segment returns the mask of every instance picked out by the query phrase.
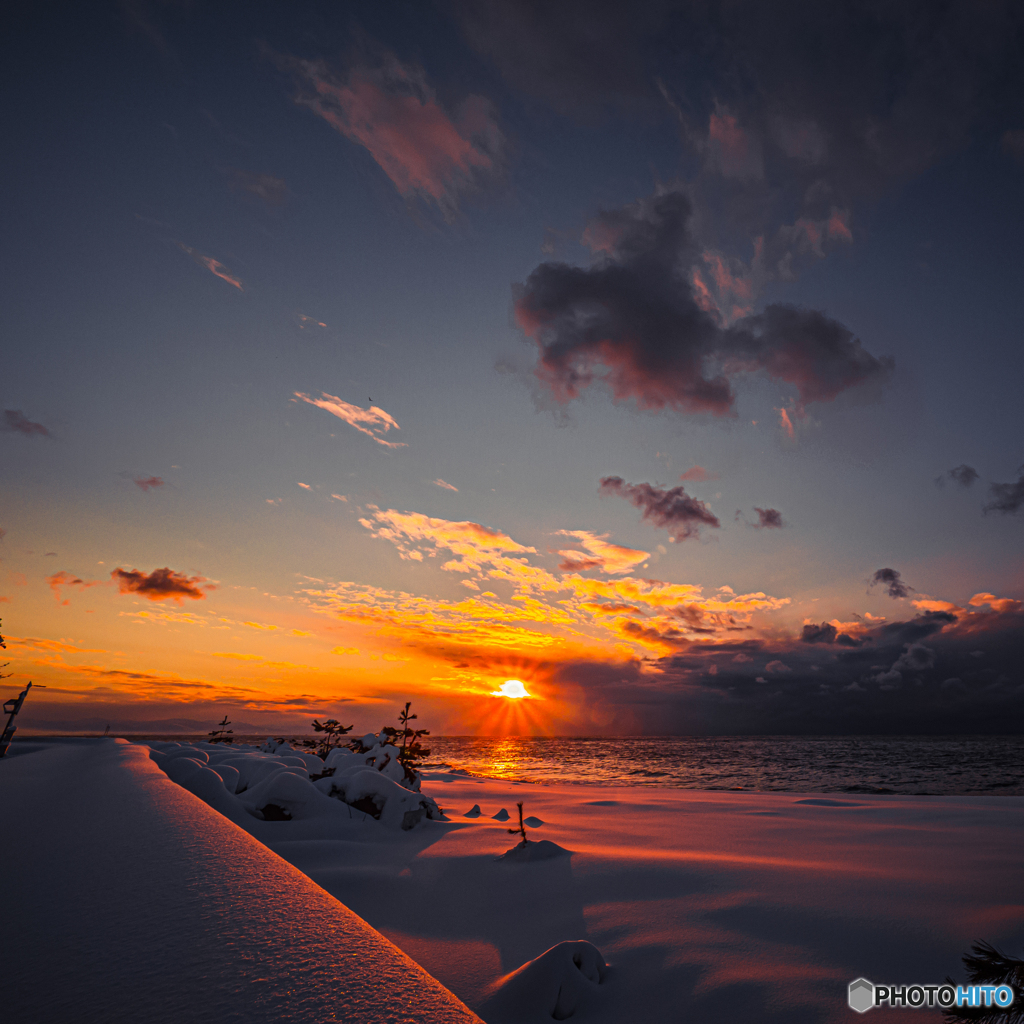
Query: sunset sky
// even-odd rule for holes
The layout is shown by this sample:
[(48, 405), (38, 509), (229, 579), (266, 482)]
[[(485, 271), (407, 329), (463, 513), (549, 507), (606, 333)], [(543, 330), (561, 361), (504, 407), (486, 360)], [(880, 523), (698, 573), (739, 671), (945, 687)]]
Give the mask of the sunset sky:
[[(408, 699), (434, 734), (1018, 732), (1024, 729), (1024, 454), (1021, 425), (1024, 181), (1024, 15), (1016, 3), (793, 4), (649, 2), (189, 3), (128, 1), (25, 10), (5, 41), (3, 359), (0, 381), (0, 606), (9, 664), (3, 699), (36, 681), (19, 725), (32, 730), (209, 730), (226, 713), (237, 731), (291, 731), (323, 716), (377, 729)], [(500, 696), (514, 678), (531, 697)]]

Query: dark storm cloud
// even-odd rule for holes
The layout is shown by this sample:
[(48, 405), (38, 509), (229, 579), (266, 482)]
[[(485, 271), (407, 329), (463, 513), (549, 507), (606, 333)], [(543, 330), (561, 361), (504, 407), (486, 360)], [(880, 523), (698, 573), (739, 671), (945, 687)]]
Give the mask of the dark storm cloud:
[(0, 432), (18, 433), (29, 436), (37, 436), (52, 437), (50, 432), (44, 425), (29, 420), (21, 410), (4, 410), (0, 425)]
[[(1024, 696), (1024, 615), (1018, 609), (1005, 612), (926, 613), (904, 621), (862, 630), (856, 648), (844, 648), (828, 623), (804, 627), (802, 637), (715, 644), (679, 640), (678, 653), (655, 662), (620, 664), (570, 664), (559, 670), (558, 681), (567, 688), (577, 687), (576, 698), (615, 714), (628, 731), (695, 734), (894, 734), (1001, 733), (1024, 730), (1018, 709)], [(986, 646), (985, 660), (971, 656), (979, 642)]]
[(864, 641), (852, 637), (847, 634), (838, 632), (837, 627), (825, 621), (819, 624), (804, 624), (800, 639), (803, 643), (814, 644), (837, 644), (841, 646), (854, 647), (860, 646)]
[(628, 484), (620, 477), (606, 477), (600, 481), (600, 492), (604, 494), (615, 494), (628, 500), (636, 507), (643, 510), (643, 518), (657, 527), (665, 528), (676, 542), (689, 538), (697, 537), (702, 526), (718, 528), (721, 523), (704, 502), (687, 495), (683, 486), (678, 486), (665, 491), (647, 483)]
[(947, 478), (953, 481), (963, 488), (970, 488), (976, 480), (979, 479), (979, 475), (974, 468), (965, 464), (962, 464), (949, 470), (944, 474), (935, 479), (936, 486), (944, 486)]
[(541, 355), (535, 374), (559, 402), (566, 402), (600, 379), (610, 386), (616, 400), (634, 399), (642, 408), (661, 409), (667, 406), (686, 413), (734, 414), (733, 378), (755, 371), (795, 386), (800, 407), (810, 402), (831, 400), (849, 387), (886, 378), (893, 366), (892, 360), (871, 355), (845, 326), (817, 311), (772, 304), (759, 314), (742, 318), (728, 327), (698, 299), (687, 268), (696, 255), (687, 227), (692, 204), (683, 192), (675, 189), (600, 215), (587, 231), (591, 246), (604, 254), (588, 269), (555, 262), (541, 263), (514, 292), (516, 319), (523, 332), (535, 342)]
[(869, 583), (869, 589), (879, 584), (883, 586), (890, 597), (897, 599), (905, 598), (914, 589), (902, 581), (900, 572), (890, 568), (881, 568), (874, 573)]
[(1017, 514), (1024, 506), (1024, 465), (1018, 471), (1019, 476), (1017, 481), (1013, 483), (995, 483), (990, 486), (991, 501), (983, 507), (985, 513), (992, 511), (1008, 514)]
[(205, 598), (204, 589), (211, 589), (209, 585), (201, 589), (199, 585), (207, 581), (201, 576), (189, 577), (166, 567), (156, 569), (147, 574), (137, 570), (126, 570), (118, 568), (111, 572), (111, 578), (117, 583), (121, 593), (136, 593), (153, 600), (172, 599), (180, 602), (181, 598), (200, 599)]

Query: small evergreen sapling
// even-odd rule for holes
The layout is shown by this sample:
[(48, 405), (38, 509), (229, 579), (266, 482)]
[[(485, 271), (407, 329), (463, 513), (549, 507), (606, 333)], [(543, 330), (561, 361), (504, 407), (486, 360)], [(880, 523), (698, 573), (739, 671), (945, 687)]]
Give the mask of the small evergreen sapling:
[[(987, 942), (981, 941), (973, 944), (971, 952), (961, 957), (967, 972), (969, 985), (1009, 985), (1014, 991), (1014, 1001), (1008, 1008), (990, 1007), (960, 1007), (947, 1010), (944, 1019), (949, 1024), (966, 1024), (971, 1021), (980, 1024), (1024, 1024), (1024, 1007), (1019, 1000), (1024, 991), (1024, 960), (1005, 954)], [(957, 983), (947, 977), (946, 983), (954, 988)]]
[(310, 748), (318, 756), (325, 760), (332, 750), (341, 745), (343, 736), (350, 732), (354, 726), (343, 726), (336, 720), (326, 720), (323, 724), (314, 719), (312, 726), (315, 731), (324, 733), (323, 738), (313, 739), (305, 739), (302, 746)]
[(226, 715), (223, 720), (219, 723), (217, 729), (209, 731), (209, 743), (229, 743), (233, 742), (233, 730), (227, 728), (230, 723)]
[(419, 738), (429, 735), (429, 730), (422, 729), (414, 730), (408, 724), (419, 717), (415, 714), (410, 714), (411, 702), (407, 702), (398, 717), (401, 726), (400, 730), (389, 726), (384, 727), (382, 732), (399, 750), (398, 760), (404, 771), (406, 780), (411, 784), (416, 784), (418, 776), (417, 771), (421, 766), (423, 758), (429, 756), (430, 750), (422, 746)]
[(523, 801), (518, 801), (517, 805), (519, 817), (519, 824), (518, 828), (507, 828), (508, 833), (515, 835), (519, 834), (522, 838), (522, 845), (529, 842), (525, 829), (523, 817)]

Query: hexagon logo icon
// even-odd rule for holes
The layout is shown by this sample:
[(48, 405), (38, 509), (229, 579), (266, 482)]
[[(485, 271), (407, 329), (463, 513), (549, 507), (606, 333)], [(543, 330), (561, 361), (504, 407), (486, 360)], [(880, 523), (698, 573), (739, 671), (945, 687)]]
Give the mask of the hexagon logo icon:
[(872, 1007), (874, 1000), (874, 984), (863, 978), (859, 978), (848, 985), (848, 1005), (859, 1014), (865, 1012)]

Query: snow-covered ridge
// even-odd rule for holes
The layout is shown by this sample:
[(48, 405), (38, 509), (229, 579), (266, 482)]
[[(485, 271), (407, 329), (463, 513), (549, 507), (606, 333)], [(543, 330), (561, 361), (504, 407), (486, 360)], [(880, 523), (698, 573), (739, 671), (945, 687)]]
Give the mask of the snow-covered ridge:
[[(0, 850), (6, 881), (2, 957), (6, 979), (2, 1011), (4, 1022), (84, 1024), (224, 1024), (227, 1020), (255, 1024), (481, 1024), (480, 1019), (415, 962), (309, 877), (179, 786), (158, 769), (145, 747), (111, 739), (35, 745), (0, 762), (0, 800), (5, 808)], [(200, 759), (163, 757), (176, 771), (227, 790), (216, 773)], [(266, 771), (270, 757), (240, 758)], [(242, 810), (250, 823), (271, 828)], [(342, 806), (314, 791), (324, 804)], [(311, 788), (298, 774), (286, 776)]]

